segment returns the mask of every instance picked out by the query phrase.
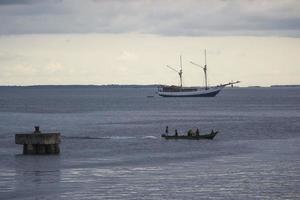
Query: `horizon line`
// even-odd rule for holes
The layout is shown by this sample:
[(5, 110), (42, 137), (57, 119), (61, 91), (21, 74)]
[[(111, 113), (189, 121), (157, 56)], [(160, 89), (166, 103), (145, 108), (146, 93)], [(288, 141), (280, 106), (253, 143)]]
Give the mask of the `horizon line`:
[[(0, 87), (154, 87), (163, 86), (166, 84), (35, 84), (31, 85), (0, 85)], [(259, 88), (259, 87), (263, 88), (268, 87), (300, 87), (300, 84), (272, 84), (274, 85), (264, 86), (259, 85), (239, 86), (233, 86), (236, 88), (244, 88), (255, 87)], [(203, 86), (185, 86), (188, 87), (205, 87)]]

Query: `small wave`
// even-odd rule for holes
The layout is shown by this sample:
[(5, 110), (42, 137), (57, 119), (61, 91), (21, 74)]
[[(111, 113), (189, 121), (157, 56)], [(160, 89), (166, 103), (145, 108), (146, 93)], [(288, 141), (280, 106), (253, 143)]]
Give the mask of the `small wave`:
[(0, 135), (0, 139), (5, 139), (12, 138), (14, 136), (8, 135)]
[(137, 137), (127, 136), (111, 136), (107, 138), (111, 139), (134, 139)]
[[(133, 139), (137, 139), (137, 137), (131, 136), (104, 136), (100, 137), (86, 136), (62, 136), (63, 139), (88, 139), (86, 140), (91, 139), (107, 139), (124, 140)], [(157, 137), (155, 136), (144, 136), (140, 138), (144, 139), (157, 139)]]
[(157, 137), (155, 136), (145, 136), (141, 138), (145, 139), (157, 139)]
[(62, 138), (67, 139), (108, 139), (110, 138), (102, 137), (97, 137), (83, 136), (62, 136)]

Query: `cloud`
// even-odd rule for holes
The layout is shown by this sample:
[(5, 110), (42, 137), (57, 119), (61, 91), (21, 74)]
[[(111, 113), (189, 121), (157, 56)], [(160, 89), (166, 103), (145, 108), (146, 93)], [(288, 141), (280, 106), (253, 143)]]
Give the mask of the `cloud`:
[[(38, 0), (0, 0), (0, 5), (25, 5), (32, 4), (41, 3), (44, 1)], [(61, 1), (63, 0), (50, 0), (53, 2)]]
[(64, 67), (61, 63), (57, 62), (53, 62), (49, 63), (47, 66), (46, 64), (45, 70), (44, 68), (45, 73), (55, 74), (63, 71), (64, 69)]
[(7, 5), (22, 4), (27, 4), (33, 1), (31, 0), (0, 0), (0, 5)]
[(126, 51), (124, 51), (121, 53), (122, 54), (118, 56), (117, 60), (124, 61), (135, 61), (139, 58), (138, 57), (135, 53)]
[(294, 0), (213, 0), (209, 1), (203, 0), (166, 0), (162, 1), (158, 0), (61, 0), (46, 0), (42, 1), (32, 0), (0, 0), (0, 21), (1, 25), (0, 34), (55, 33), (141, 33), (177, 36), (244, 35), (267, 35), (300, 36), (300, 1)]
[(0, 51), (0, 58), (1, 62), (8, 62), (14, 60), (20, 60), (24, 58), (24, 56), (19, 54), (8, 52), (4, 51)]

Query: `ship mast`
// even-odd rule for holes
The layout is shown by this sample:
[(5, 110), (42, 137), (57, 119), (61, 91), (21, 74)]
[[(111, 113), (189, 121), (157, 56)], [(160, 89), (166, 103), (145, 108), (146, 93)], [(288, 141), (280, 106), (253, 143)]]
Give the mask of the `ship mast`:
[(189, 62), (192, 64), (196, 66), (200, 67), (204, 70), (205, 80), (205, 90), (209, 89), (208, 88), (208, 84), (207, 81), (208, 83), (207, 78), (207, 65), (206, 52), (206, 48), (204, 52), (205, 58), (205, 63), (204, 67), (198, 64), (191, 61)]
[(182, 73), (183, 75), (182, 66), (182, 57), (180, 54), (180, 69), (179, 73), (180, 79), (180, 86), (182, 89)]
[(207, 82), (207, 65), (206, 52), (206, 48), (204, 54), (205, 52), (205, 64), (203, 70), (204, 70), (205, 78), (205, 89), (207, 90), (208, 89)]
[(168, 65), (165, 66), (172, 70), (178, 73), (180, 80), (180, 86), (182, 89), (182, 73), (183, 75), (182, 66), (182, 57), (180, 54), (180, 70), (179, 71)]

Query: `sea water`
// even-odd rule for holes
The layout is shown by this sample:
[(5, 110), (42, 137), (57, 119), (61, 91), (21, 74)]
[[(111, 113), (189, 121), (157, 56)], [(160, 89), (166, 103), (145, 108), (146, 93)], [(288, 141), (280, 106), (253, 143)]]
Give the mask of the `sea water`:
[[(300, 88), (226, 88), (215, 98), (163, 98), (155, 95), (156, 88), (145, 88), (77, 87), (0, 87), (0, 199), (120, 199), (296, 199), (300, 199)], [(43, 156), (35, 155), (22, 155), (22, 146), (14, 144), (14, 133), (32, 132), (36, 124), (45, 132), (60, 132), (62, 136), (61, 151), (60, 155)], [(213, 140), (188, 141), (180, 140), (165, 140), (160, 137), (167, 125), (171, 135), (176, 128), (181, 135), (189, 130), (199, 128), (200, 133), (208, 133), (213, 129), (220, 132)], [(147, 97), (155, 94), (153, 98)]]

